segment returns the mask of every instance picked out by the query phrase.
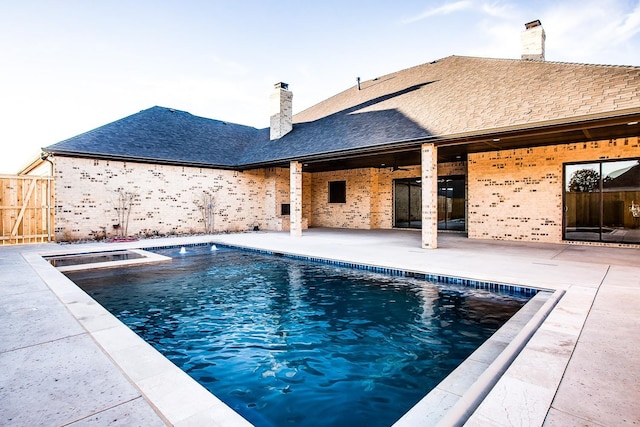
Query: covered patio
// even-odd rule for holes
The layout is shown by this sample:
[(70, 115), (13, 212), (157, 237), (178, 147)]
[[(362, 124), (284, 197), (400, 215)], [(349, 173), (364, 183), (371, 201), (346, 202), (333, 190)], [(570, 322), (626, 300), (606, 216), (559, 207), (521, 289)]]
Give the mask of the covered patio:
[[(288, 232), (258, 232), (141, 240), (136, 242), (65, 245), (50, 244), (0, 247), (0, 264), (4, 273), (0, 278), (0, 292), (3, 302), (0, 357), (4, 374), (0, 383), (0, 417), (2, 425), (35, 425), (44, 423), (58, 425), (110, 425), (116, 419), (124, 424), (165, 425), (189, 425), (206, 422), (221, 425), (242, 425), (242, 421), (231, 417), (205, 390), (164, 362), (163, 358), (137, 341), (135, 336), (38, 255), (45, 252), (75, 252), (211, 242), (427, 273), (561, 291), (561, 299), (468, 420), (466, 425), (632, 425), (640, 420), (637, 401), (640, 396), (640, 360), (636, 356), (640, 348), (636, 327), (640, 312), (640, 265), (638, 249), (566, 244), (548, 244), (469, 239), (457, 234), (439, 233), (436, 251), (420, 249), (422, 238), (420, 231), (382, 230), (355, 230), (312, 228), (293, 239)], [(400, 425), (433, 425), (436, 413), (421, 410), (420, 404), (400, 421)], [(463, 373), (456, 379), (456, 387), (462, 391), (471, 387)], [(442, 411), (448, 409), (446, 395), (440, 393)]]

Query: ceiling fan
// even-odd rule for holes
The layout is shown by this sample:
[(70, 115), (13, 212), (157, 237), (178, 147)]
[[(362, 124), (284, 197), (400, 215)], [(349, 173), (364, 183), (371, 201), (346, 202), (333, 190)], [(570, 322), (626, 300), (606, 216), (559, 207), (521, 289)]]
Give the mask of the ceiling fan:
[(403, 168), (398, 166), (393, 166), (392, 168), (392, 172), (399, 171), (409, 171), (411, 170), (407, 168)]

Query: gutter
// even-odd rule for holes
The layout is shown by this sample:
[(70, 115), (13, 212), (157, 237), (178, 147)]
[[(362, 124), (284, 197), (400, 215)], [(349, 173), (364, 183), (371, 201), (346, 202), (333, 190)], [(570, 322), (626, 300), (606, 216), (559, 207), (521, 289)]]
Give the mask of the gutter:
[(177, 160), (160, 159), (148, 157), (137, 157), (99, 153), (91, 153), (75, 151), (57, 150), (51, 150), (46, 152), (48, 153), (63, 157), (77, 157), (90, 159), (111, 160), (116, 161), (141, 163), (150, 164), (157, 164), (175, 166), (195, 167), (211, 169), (232, 170), (238, 170), (238, 168), (232, 165), (227, 165), (198, 162), (183, 161)]

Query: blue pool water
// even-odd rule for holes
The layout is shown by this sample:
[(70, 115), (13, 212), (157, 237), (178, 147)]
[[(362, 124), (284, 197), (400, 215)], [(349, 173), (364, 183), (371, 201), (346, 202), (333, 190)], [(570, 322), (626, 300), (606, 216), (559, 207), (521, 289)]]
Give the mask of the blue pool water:
[(257, 426), (390, 426), (433, 388), (519, 309), (527, 300), (523, 297), (503, 295), (468, 288), (435, 284), (417, 279), (401, 278), (226, 248), (211, 252), (208, 247), (197, 247), (180, 256), (179, 248), (157, 251), (176, 258), (169, 263), (96, 271), (68, 273), (69, 277), (148, 342), (222, 400)]

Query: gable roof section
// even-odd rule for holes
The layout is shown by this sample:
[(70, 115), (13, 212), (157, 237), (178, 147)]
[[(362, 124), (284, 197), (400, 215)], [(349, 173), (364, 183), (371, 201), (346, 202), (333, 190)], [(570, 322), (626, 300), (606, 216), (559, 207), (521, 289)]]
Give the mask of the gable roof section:
[[(359, 104), (364, 106), (351, 113), (368, 113), (374, 111), (395, 110), (433, 135), (441, 137), (451, 135), (561, 120), (570, 120), (583, 116), (615, 112), (629, 108), (640, 108), (640, 67), (624, 66), (611, 66), (450, 56), (441, 60), (417, 66), (361, 83), (361, 91), (353, 87), (294, 116), (294, 124), (316, 121)], [(399, 97), (392, 97), (367, 105), (368, 101), (418, 85), (422, 86)]]
[(195, 116), (187, 112), (156, 106), (47, 147), (44, 150), (55, 154), (142, 161), (169, 164), (199, 165), (210, 167), (230, 168), (236, 166), (239, 155), (262, 133), (258, 129)]
[(574, 123), (595, 118), (613, 118), (627, 114), (640, 115), (640, 67), (595, 65), (450, 56), (440, 60), (403, 70), (361, 83), (359, 91), (355, 86), (295, 115), (293, 130), (278, 140), (269, 141), (269, 129), (259, 129), (193, 116), (185, 112), (155, 107), (46, 148), (53, 153), (134, 158), (139, 160), (200, 165), (210, 167), (245, 168), (282, 164), (290, 160), (325, 159), (337, 156), (413, 147), (427, 140), (444, 144), (457, 138), (467, 138), (523, 129), (527, 132), (555, 124)]

